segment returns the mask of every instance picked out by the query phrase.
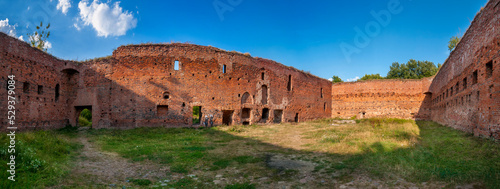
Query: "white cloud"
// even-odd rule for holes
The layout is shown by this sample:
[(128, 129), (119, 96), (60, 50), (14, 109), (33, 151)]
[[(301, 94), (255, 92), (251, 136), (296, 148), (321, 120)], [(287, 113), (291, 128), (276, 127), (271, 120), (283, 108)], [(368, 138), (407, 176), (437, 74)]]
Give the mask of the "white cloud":
[(74, 27), (79, 31), (81, 30), (81, 27), (76, 23), (74, 23), (73, 26)]
[(349, 82), (353, 82), (358, 80), (359, 79), (361, 78), (358, 76), (354, 77), (356, 78), (347, 79), (346, 81)]
[[(52, 48), (52, 44), (48, 41), (45, 41), (44, 46), (43, 48), (47, 49), (51, 49)], [(35, 43), (38, 43), (39, 39), (40, 39), (39, 36), (36, 36), (34, 39)]]
[(44, 45), (44, 48), (49, 49), (53, 48), (52, 47), (52, 44), (48, 41), (46, 41)]
[(329, 81), (333, 81), (333, 78), (328, 78)]
[[(86, 0), (82, 0), (84, 1), (79, 2), (78, 7), (80, 11), (80, 18), (85, 26), (91, 25), (97, 31), (97, 35), (106, 37), (109, 36), (120, 36), (125, 35), (128, 30), (136, 27), (137, 21), (131, 13), (122, 9), (119, 5), (120, 2), (117, 2), (110, 6), (106, 3), (101, 3), (97, 0), (94, 0), (91, 4)], [(79, 29), (79, 26), (75, 25), (75, 28)]]
[(0, 20), (0, 32), (6, 33), (8, 35), (17, 38), (22, 41), (24, 41), (22, 36), (17, 37), (16, 30), (17, 24), (11, 25), (9, 25), (9, 19), (7, 18), (4, 20)]
[(56, 8), (58, 9), (56, 10), (61, 10), (62, 13), (65, 14), (67, 13), (69, 8), (71, 7), (71, 3), (70, 0), (58, 0), (58, 3)]

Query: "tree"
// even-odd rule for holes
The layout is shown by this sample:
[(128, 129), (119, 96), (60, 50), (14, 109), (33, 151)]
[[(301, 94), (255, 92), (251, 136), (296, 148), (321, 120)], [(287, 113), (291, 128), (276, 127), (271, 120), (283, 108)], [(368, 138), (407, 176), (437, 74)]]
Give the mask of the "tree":
[(432, 76), (436, 74), (438, 70), (438, 68), (433, 62), (425, 61), (418, 61), (411, 59), (405, 64), (399, 64), (398, 62), (394, 62), (391, 66), (386, 78), (389, 79), (419, 79)]
[(365, 74), (363, 77), (358, 80), (359, 81), (369, 80), (382, 79), (386, 79), (379, 74)]
[(458, 43), (460, 42), (461, 38), (457, 36), (453, 36), (450, 40), (448, 46), (448, 47), (450, 51), (450, 52), (454, 50)]
[(332, 75), (332, 83), (336, 83), (343, 82), (343, 80), (339, 77), (334, 75), (333, 77)]
[(47, 30), (50, 28), (50, 23), (46, 26), (44, 27), (42, 22), (40, 22), (40, 26), (36, 26), (36, 31), (33, 33), (28, 33), (30, 44), (31, 46), (37, 48), (46, 52), (47, 50), (47, 44), (48, 44), (47, 40), (50, 35), (50, 31)]

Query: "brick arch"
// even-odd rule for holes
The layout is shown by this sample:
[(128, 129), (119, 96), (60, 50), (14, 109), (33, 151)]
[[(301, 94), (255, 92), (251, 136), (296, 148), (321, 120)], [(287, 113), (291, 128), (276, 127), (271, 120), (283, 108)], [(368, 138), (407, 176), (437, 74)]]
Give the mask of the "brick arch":
[(241, 100), (241, 104), (253, 104), (253, 99), (251, 95), (247, 92), (246, 92), (242, 95)]

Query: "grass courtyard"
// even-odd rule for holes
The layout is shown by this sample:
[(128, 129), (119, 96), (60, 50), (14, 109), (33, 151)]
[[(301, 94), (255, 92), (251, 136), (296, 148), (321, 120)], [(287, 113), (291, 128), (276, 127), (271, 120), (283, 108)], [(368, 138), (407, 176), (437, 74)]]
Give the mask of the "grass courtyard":
[[(491, 140), (479, 138), (432, 122), (394, 119), (365, 119), (342, 123), (338, 120), (327, 119), (300, 123), (287, 123), (270, 125), (224, 126), (206, 129), (176, 128), (140, 128), (129, 130), (89, 130), (77, 132), (73, 129), (65, 129), (58, 131), (40, 131), (18, 134), (23, 155), (18, 173), (19, 179), (16, 183), (2, 182), (0, 188), (50, 187), (55, 188), (120, 188), (124, 186), (130, 188), (319, 188), (345, 187), (366, 188), (416, 187), (423, 188), (454, 188), (458, 186), (481, 188), (500, 188), (500, 143)], [(0, 151), (2, 167), (6, 169), (6, 152)], [(3, 143), (7, 142), (6, 136), (2, 134), (0, 138)], [(6, 172), (2, 170), (1, 176), (7, 178)]]

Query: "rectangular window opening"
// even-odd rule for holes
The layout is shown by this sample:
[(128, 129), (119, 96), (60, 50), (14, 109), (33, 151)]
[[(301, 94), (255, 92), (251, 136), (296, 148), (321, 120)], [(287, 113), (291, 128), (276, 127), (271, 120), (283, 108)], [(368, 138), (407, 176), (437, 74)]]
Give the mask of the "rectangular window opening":
[(463, 88), (464, 90), (467, 89), (467, 78), (464, 78), (463, 81)]
[(490, 78), (492, 76), (493, 70), (493, 62), (491, 61), (487, 63), (486, 66), (486, 78)]
[(174, 65), (174, 70), (180, 70), (180, 62), (177, 60), (175, 60)]
[(292, 77), (290, 74), (288, 77), (287, 90), (290, 91), (292, 90), (292, 80), (291, 82)]
[(42, 85), (38, 85), (37, 93), (39, 94), (43, 94), (43, 86)]
[(168, 105), (157, 105), (157, 116), (160, 117), (164, 117), (168, 115)]
[(58, 84), (56, 84), (55, 89), (55, 101), (57, 102), (59, 98), (60, 95), (59, 92), (60, 85)]
[(226, 71), (226, 65), (223, 65), (222, 69), (222, 73), (226, 73), (227, 69)]
[(475, 84), (477, 84), (478, 80), (478, 71), (477, 70), (473, 72), (472, 78), (472, 82), (473, 86)]
[(25, 93), (29, 93), (30, 85), (28, 82), (23, 82), (23, 92)]
[(249, 119), (251, 114), (251, 109), (249, 108), (243, 108), (242, 111), (241, 115), (241, 119)]

